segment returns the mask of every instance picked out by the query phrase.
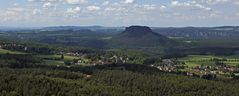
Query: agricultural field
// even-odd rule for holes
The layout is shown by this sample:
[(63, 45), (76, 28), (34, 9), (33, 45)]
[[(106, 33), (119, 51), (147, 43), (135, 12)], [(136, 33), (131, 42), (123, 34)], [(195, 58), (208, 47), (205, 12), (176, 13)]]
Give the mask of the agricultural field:
[[(79, 60), (80, 59), (84, 61), (90, 61), (86, 59), (81, 57), (74, 56), (64, 55), (64, 56), (63, 60), (61, 56), (63, 55), (36, 55), (35, 57), (43, 59), (45, 64), (52, 65), (63, 65), (64, 66), (65, 65), (65, 61), (69, 62), (73, 62), (75, 60)], [(90, 64), (83, 64), (84, 63), (80, 64), (85, 66)]]
[[(61, 58), (61, 55), (37, 55), (36, 57), (42, 58), (53, 59), (57, 59)], [(74, 59), (78, 59), (81, 57), (72, 56), (64, 55), (64, 59), (62, 60), (67, 61), (73, 61)]]
[(8, 54), (6, 53), (13, 54), (27, 54), (22, 52), (13, 51), (2, 49), (0, 49), (0, 54)]
[(231, 66), (235, 66), (239, 65), (239, 55), (227, 56), (221, 56), (205, 55), (189, 55), (189, 56), (182, 58), (178, 59), (183, 62), (184, 62), (186, 66), (191, 67), (202, 66), (200, 65), (209, 66), (215, 66), (215, 61), (212, 59), (218, 59), (223, 60), (222, 62), (227, 65)]
[(56, 60), (44, 60), (44, 62), (48, 65), (57, 65), (64, 66), (65, 65), (64, 61)]

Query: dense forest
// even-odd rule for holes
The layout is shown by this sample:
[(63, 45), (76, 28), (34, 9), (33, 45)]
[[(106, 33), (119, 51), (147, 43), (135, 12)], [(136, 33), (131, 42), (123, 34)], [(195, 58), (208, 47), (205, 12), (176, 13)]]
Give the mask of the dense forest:
[(0, 88), (0, 92), (2, 96), (37, 96), (35, 95), (44, 96), (65, 96), (63, 95), (72, 96), (93, 96), (97, 95), (102, 96), (126, 96), (161, 96), (159, 95), (168, 96), (231, 96), (237, 96), (239, 86), (237, 80), (230, 81), (218, 80), (213, 81), (184, 76), (177, 75), (159, 72), (160, 71), (145, 66), (137, 65), (130, 65), (123, 70), (118, 67), (105, 67), (91, 68), (94, 69), (93, 74), (86, 74), (83, 72), (75, 70), (76, 71), (69, 71), (61, 69), (57, 69), (51, 70), (43, 68), (16, 69), (2, 68), (0, 70), (0, 80), (1, 84)]

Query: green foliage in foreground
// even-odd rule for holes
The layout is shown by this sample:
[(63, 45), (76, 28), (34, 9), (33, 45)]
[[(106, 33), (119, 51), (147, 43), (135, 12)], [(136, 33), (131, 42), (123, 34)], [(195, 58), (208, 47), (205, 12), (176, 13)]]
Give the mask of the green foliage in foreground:
[(162, 73), (159, 71), (152, 68), (140, 65), (127, 65), (125, 70), (121, 70), (111, 67), (98, 67), (92, 68), (92, 77), (87, 77), (82, 73), (76, 70), (72, 71), (60, 69), (50, 70), (48, 68), (44, 69), (17, 69), (1, 68), (0, 71), (0, 94), (3, 96), (61, 96), (238, 96), (239, 86), (238, 81), (224, 81), (220, 80), (216, 81), (212, 81), (196, 78), (178, 75)]

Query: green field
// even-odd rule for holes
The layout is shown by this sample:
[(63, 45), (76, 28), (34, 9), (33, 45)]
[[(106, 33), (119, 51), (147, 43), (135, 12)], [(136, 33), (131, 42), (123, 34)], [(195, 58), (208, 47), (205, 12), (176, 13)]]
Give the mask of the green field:
[(44, 62), (48, 65), (60, 65), (64, 66), (65, 65), (64, 61), (56, 60), (44, 60)]
[[(61, 55), (38, 55), (35, 57), (46, 58), (61, 58)], [(81, 57), (72, 56), (68, 56), (64, 55), (64, 61), (73, 61), (75, 59), (79, 59)]]
[[(70, 56), (64, 55), (64, 59), (62, 60), (60, 60), (61, 56), (62, 55), (36, 55), (36, 57), (46, 59), (45, 61), (44, 59), (45, 64), (52, 65), (63, 65), (64, 66), (65, 65), (64, 61), (74, 62), (72, 61), (75, 59), (79, 59), (83, 60), (87, 62), (89, 62), (89, 60), (84, 58), (74, 56)], [(90, 65), (88, 64), (82, 64), (80, 65), (86, 66)], [(53, 59), (51, 60), (46, 60), (48, 59)], [(58, 60), (53, 60), (55, 59), (60, 59)]]
[(2, 49), (0, 49), (0, 54), (8, 54), (6, 53), (13, 54), (27, 54), (22, 52), (13, 51)]
[(220, 56), (204, 55), (189, 55), (189, 56), (182, 58), (178, 59), (181, 61), (185, 62), (185, 64), (189, 67), (193, 67), (203, 65), (210, 66), (214, 66), (215, 64), (214, 60), (213, 62), (212, 59), (227, 59), (227, 61), (222, 62), (228, 65), (235, 66), (239, 64), (239, 56), (236, 55), (232, 56)]
[(64, 60), (69, 61), (71, 61), (75, 59), (79, 59), (81, 57), (69, 56), (64, 56)]

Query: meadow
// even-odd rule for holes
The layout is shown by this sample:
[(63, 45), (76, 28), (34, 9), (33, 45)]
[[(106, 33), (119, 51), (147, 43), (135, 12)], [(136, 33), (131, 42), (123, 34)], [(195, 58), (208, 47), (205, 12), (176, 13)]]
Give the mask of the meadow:
[(13, 54), (27, 54), (22, 52), (13, 51), (2, 49), (0, 47), (0, 54), (8, 54), (6, 53)]
[(222, 56), (206, 55), (189, 55), (186, 57), (185, 57), (178, 59), (186, 64), (184, 65), (187, 65), (189, 67), (194, 67), (202, 65), (207, 66), (215, 66), (215, 62), (214, 59), (224, 60), (222, 62), (227, 65), (234, 66), (235, 66), (239, 65), (239, 57), (238, 55), (228, 56)]

